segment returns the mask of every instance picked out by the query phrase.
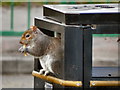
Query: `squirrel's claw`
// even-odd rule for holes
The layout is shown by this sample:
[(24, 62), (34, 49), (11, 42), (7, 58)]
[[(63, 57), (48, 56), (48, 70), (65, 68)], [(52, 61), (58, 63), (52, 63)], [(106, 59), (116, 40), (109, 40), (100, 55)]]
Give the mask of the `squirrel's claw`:
[(20, 52), (22, 52), (23, 47), (21, 47), (17, 50)]
[(27, 48), (24, 48), (23, 46), (19, 48), (18, 51), (22, 53), (23, 53), (27, 52)]

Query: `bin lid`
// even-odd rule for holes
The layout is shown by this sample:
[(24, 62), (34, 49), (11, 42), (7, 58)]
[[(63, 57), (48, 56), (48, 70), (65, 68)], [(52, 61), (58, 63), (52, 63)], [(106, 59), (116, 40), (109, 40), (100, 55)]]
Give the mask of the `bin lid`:
[(55, 20), (62, 23), (69, 24), (91, 24), (112, 23), (118, 23), (118, 15), (119, 13), (118, 8), (118, 4), (75, 4), (70, 5), (66, 4), (67, 5), (63, 5), (59, 4), (61, 5), (45, 5), (43, 6), (44, 10), (44, 16), (53, 20)]

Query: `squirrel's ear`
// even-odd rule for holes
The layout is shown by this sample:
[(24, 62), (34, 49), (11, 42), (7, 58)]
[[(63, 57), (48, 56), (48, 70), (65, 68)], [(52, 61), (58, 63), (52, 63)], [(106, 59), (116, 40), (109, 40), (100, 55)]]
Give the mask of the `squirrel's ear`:
[(34, 31), (38, 30), (37, 29), (37, 27), (35, 26), (31, 26), (30, 29)]

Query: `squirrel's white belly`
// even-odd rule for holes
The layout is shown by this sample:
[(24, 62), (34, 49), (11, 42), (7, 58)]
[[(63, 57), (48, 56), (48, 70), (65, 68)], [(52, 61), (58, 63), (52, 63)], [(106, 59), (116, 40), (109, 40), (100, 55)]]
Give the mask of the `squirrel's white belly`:
[(51, 55), (46, 55), (40, 58), (40, 63), (43, 69), (44, 69), (53, 73), (55, 72), (52, 70), (52, 67), (53, 59)]

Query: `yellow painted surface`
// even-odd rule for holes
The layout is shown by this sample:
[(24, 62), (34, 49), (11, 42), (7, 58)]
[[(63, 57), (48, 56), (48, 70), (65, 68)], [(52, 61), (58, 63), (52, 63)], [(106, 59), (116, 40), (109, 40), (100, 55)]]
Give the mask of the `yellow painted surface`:
[(55, 77), (49, 76), (40, 75), (38, 72), (34, 71), (33, 70), (32, 75), (37, 77), (48, 81), (51, 82), (62, 85), (62, 86), (66, 86), (77, 87), (82, 87), (82, 82), (80, 81), (70, 81), (59, 79)]
[[(78, 87), (82, 87), (82, 82), (80, 81), (73, 81), (63, 80), (55, 77), (49, 76), (40, 75), (39, 72), (33, 71), (32, 74), (34, 76), (48, 81), (54, 83), (64, 86)], [(120, 81), (90, 81), (90, 87), (104, 86), (120, 86)]]
[(90, 85), (91, 87), (104, 86), (120, 86), (120, 81), (90, 81)]

